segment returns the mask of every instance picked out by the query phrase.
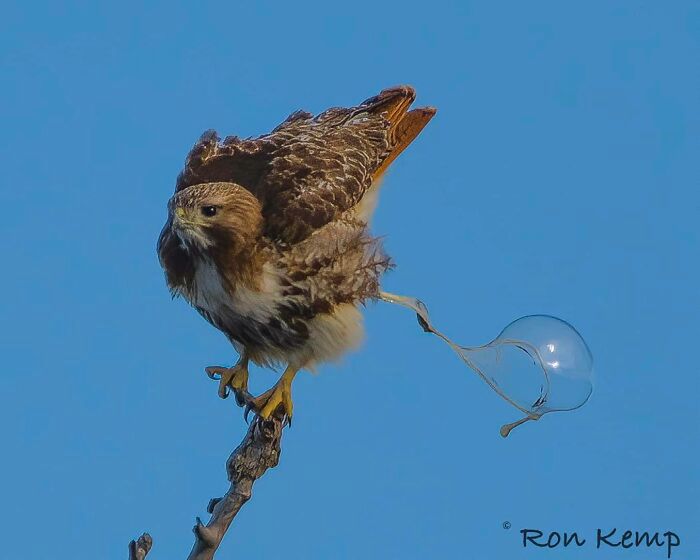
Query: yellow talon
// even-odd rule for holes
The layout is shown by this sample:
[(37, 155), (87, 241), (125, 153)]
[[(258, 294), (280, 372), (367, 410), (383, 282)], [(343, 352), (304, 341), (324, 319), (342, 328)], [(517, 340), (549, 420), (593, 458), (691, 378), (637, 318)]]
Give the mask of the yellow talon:
[(290, 421), (293, 413), (293, 404), (291, 392), (291, 384), (298, 370), (288, 367), (277, 383), (270, 389), (259, 396), (254, 398), (249, 401), (249, 406), (259, 414), (262, 418), (267, 419), (277, 411), (281, 406), (283, 415)]
[(231, 388), (236, 394), (247, 393), (249, 373), (248, 372), (248, 360), (243, 357), (235, 366), (228, 368), (217, 366), (211, 366), (204, 369), (210, 378), (219, 380), (219, 386), (218, 393), (221, 398), (227, 398), (228, 394), (228, 389)]

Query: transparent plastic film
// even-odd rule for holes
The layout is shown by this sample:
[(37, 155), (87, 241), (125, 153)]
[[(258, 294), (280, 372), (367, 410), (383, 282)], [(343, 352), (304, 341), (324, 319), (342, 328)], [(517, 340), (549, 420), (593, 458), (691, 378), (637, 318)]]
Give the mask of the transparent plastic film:
[(382, 292), (380, 296), (382, 300), (409, 308), (416, 313), (420, 324), (425, 331), (433, 333), (447, 343), (457, 355), (499, 395), (526, 415), (520, 420), (503, 426), (499, 432), (506, 438), (512, 429), (530, 420), (536, 420), (548, 412), (573, 410), (584, 405), (593, 391), (593, 359), (587, 344), (575, 328), (565, 321), (548, 315), (531, 315), (517, 319), (504, 328), (498, 336), (486, 345), (474, 347), (467, 347), (457, 344), (433, 326), (426, 306), (419, 299)]

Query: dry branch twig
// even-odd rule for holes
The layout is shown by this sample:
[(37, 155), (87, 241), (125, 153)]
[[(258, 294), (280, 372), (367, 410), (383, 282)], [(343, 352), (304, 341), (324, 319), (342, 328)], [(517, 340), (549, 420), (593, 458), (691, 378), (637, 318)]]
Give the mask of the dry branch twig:
[[(198, 517), (193, 531), (195, 535), (195, 542), (187, 560), (212, 560), (234, 518), (245, 503), (251, 498), (253, 483), (268, 470), (278, 464), (281, 450), (281, 442), (284, 420), (276, 415), (265, 421), (256, 416), (250, 425), (246, 435), (238, 447), (232, 452), (227, 461), (226, 466), (230, 486), (224, 497), (211, 499), (207, 509), (211, 516), (210, 520), (204, 525)], [(132, 541), (129, 545), (129, 560), (144, 560), (152, 546), (152, 538), (145, 532), (137, 541)]]
[(150, 550), (153, 542), (151, 536), (147, 533), (143, 533), (136, 541), (132, 540), (129, 544), (129, 560), (144, 560), (144, 559)]

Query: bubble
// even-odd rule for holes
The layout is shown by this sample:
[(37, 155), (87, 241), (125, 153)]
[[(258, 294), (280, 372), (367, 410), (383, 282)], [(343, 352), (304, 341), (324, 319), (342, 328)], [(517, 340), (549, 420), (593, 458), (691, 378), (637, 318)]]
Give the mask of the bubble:
[(526, 414), (525, 418), (502, 427), (499, 433), (506, 438), (512, 429), (529, 420), (537, 420), (548, 412), (574, 410), (586, 403), (593, 391), (593, 359), (587, 344), (575, 328), (564, 320), (548, 315), (531, 315), (517, 319), (504, 328), (498, 336), (486, 345), (475, 347), (461, 347), (433, 327), (426, 307), (421, 301), (414, 298), (382, 293), (381, 299), (408, 307), (416, 312), (421, 326), (444, 340), (474, 372), (478, 374), (492, 389), (508, 402)]

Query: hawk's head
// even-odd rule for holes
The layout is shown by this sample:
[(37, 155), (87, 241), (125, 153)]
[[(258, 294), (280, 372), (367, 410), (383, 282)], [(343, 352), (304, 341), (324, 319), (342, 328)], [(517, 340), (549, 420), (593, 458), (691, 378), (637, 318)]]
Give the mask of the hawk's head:
[(179, 239), (181, 245), (187, 250), (195, 252), (205, 252), (225, 249), (228, 255), (235, 255), (248, 248), (257, 240), (260, 234), (262, 222), (261, 206), (257, 198), (246, 189), (234, 183), (219, 182), (193, 185), (176, 193), (168, 204), (169, 213), (168, 224), (171, 230)]

